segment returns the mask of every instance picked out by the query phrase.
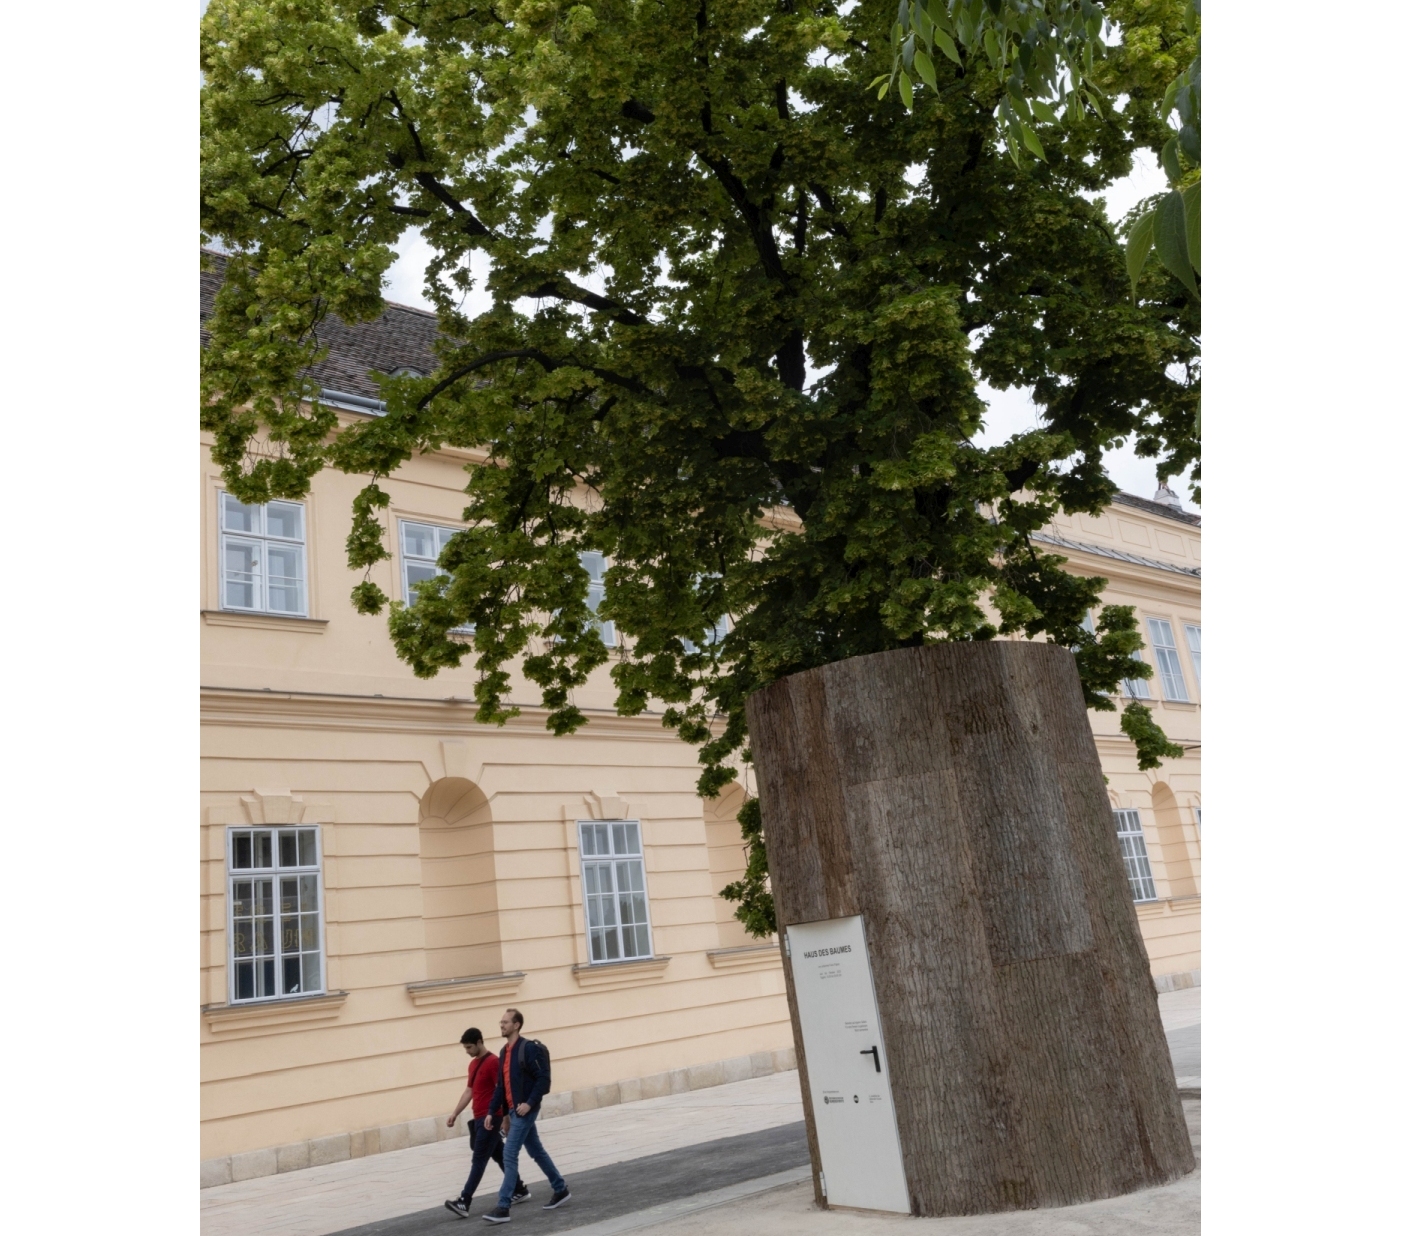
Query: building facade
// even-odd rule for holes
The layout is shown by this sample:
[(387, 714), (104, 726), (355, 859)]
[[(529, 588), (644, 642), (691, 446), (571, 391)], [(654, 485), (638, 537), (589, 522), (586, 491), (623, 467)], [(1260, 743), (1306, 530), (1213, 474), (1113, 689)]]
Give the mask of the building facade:
[[(522, 714), (502, 728), (475, 724), (470, 666), (420, 681), (395, 656), (383, 620), (354, 612), (344, 550), (358, 478), (323, 472), (304, 501), (245, 507), (225, 492), (206, 437), (201, 446), (202, 591), (202, 1183), (207, 1185), (389, 1150), (449, 1136), (444, 1119), (462, 1086), (461, 1030), (475, 1024), (491, 1035), (505, 1005), (523, 1009), (527, 1033), (549, 1043), (556, 1077), (546, 1116), (789, 1069), (795, 1063), (777, 946), (747, 937), (719, 893), (745, 866), (736, 814), (745, 790), (736, 785), (713, 804), (696, 796), (696, 754), (651, 716), (617, 717), (606, 672), (577, 697), (590, 723), (572, 737), (549, 736), (522, 680), (515, 682)], [(1104, 601), (1135, 605), (1156, 667), (1146, 703), (1187, 755), (1145, 775), (1112, 714), (1091, 714), (1152, 964), (1161, 987), (1199, 981), (1199, 521), (1166, 505), (1123, 496), (1100, 518), (1060, 519), (1044, 539), (1077, 570), (1111, 579)], [(482, 455), (447, 449), (414, 459), (385, 482), (392, 557), (371, 575), (392, 598), (409, 600), (462, 518), (464, 474)], [(330, 355), (315, 375), (345, 425), (378, 412), (370, 370), (431, 369), (432, 315), (393, 306), (379, 322), (352, 330), (328, 323)], [(203, 274), (206, 306), (218, 274)]]

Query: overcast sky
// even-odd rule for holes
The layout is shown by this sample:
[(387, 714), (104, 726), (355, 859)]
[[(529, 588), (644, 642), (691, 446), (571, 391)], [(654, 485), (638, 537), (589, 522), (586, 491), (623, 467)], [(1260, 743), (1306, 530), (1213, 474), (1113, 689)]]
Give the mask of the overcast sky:
[[(1015, 433), (1034, 427), (1038, 413), (1025, 388), (997, 391), (985, 385), (979, 389), (988, 406), (984, 432), (977, 437), (979, 445), (1002, 442)], [(387, 296), (396, 302), (432, 309), (422, 294), (424, 272), (432, 251), (414, 232), (404, 235), (400, 257), (389, 270)], [(1117, 222), (1140, 199), (1167, 187), (1154, 155), (1140, 151), (1132, 174), (1113, 185), (1105, 197), (1109, 216)], [(1121, 490), (1150, 498), (1157, 488), (1154, 460), (1135, 457), (1132, 442), (1106, 456), (1110, 474)], [(489, 307), (489, 298), (483, 291), (484, 276), (466, 300), (467, 310), (479, 312)], [(1187, 497), (1186, 480), (1177, 477), (1171, 484), (1187, 510), (1199, 510)], [(487, 267), (482, 254), (473, 255), (474, 273), (483, 277)]]

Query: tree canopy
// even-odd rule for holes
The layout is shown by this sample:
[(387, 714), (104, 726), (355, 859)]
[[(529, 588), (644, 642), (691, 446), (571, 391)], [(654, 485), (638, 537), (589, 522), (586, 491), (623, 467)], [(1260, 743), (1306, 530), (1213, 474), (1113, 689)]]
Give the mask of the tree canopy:
[[(464, 522), (412, 607), (388, 606), (396, 650), (419, 675), (474, 661), (479, 719), (505, 721), (512, 664), (539, 689), (556, 733), (584, 723), (572, 692), (607, 662), (625, 715), (662, 702), (666, 722), (700, 748), (703, 794), (730, 781), (745, 744), (744, 699), (769, 681), (829, 661), (929, 641), (1042, 635), (1075, 651), (1088, 705), (1107, 709), (1118, 680), (1148, 675), (1131, 612), (1105, 606), (1092, 633), (1081, 626), (1105, 581), (1072, 575), (1031, 539), (1056, 511), (1098, 511), (1114, 494), (1103, 453), (1132, 435), (1193, 417), (1197, 302), (1163, 270), (1145, 268), (1134, 303), (1116, 233), (1092, 195), (1129, 170), (1134, 138), (1124, 117), (1088, 110), (1044, 134), (1044, 159), (1015, 158), (997, 135), (1002, 84), (990, 64), (969, 59), (913, 114), (867, 87), (891, 63), (889, 2), (668, 0), (421, 0), (392, 4), (301, 0), (212, 0), (203, 22), (203, 231), (230, 253), (204, 359), (202, 418), (232, 491), (248, 502), (302, 495), (324, 465), (366, 476), (347, 548), (362, 612), (379, 613), (388, 600), (369, 575), (384, 549), (381, 480), (417, 452), (455, 444), (490, 452), (467, 480)], [(383, 276), (410, 226), (433, 247), (427, 290), (439, 312), (438, 370), (383, 379), (387, 414), (341, 430), (305, 379), (326, 314), (361, 322), (380, 312)], [(1044, 424), (999, 446), (980, 447), (978, 381), (1032, 387)], [(580, 550), (607, 555), (606, 600), (593, 611)], [(492, 307), (472, 317), (462, 310), (466, 289), (484, 284)], [(596, 629), (599, 617), (615, 622), (622, 646), (611, 658)], [(282, 444), (279, 459), (248, 454), (255, 432)]]

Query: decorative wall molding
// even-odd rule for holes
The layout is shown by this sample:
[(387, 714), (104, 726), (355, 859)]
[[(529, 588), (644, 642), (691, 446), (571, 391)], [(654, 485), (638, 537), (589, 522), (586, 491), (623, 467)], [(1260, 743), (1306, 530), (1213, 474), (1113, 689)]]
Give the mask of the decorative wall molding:
[(708, 950), (707, 956), (713, 968), (730, 971), (738, 971), (777, 968), (781, 968), (781, 957), (779, 945), (775, 942), (755, 945)]
[(204, 1006), (201, 1010), (202, 1018), (210, 1033), (228, 1037), (241, 1037), (245, 1034), (259, 1034), (275, 1032), (290, 1024), (336, 1019), (349, 994), (345, 991), (335, 991), (322, 995), (312, 995), (247, 1004), (221, 1004)]
[(420, 982), (407, 985), (407, 990), (415, 1006), (462, 1007), (515, 997), (525, 977), (525, 973), (517, 971), (496, 974)]
[(573, 976), (580, 987), (591, 990), (604, 990), (641, 985), (662, 980), (663, 974), (671, 959), (668, 955), (646, 959), (578, 965), (572, 967)]
[(323, 634), (330, 620), (296, 616), (237, 612), (233, 611), (200, 610), (205, 625), (252, 628), (281, 631), (297, 631), (307, 634)]
[(262, 790), (255, 789), (252, 796), (241, 796), (241, 800), (250, 823), (257, 825), (282, 825), (303, 823), (306, 805), (302, 798), (282, 789)]
[(639, 818), (633, 813), (631, 806), (619, 796), (616, 790), (607, 789), (593, 791), (584, 795), (585, 808), (589, 813), (589, 818), (596, 820), (630, 820)]

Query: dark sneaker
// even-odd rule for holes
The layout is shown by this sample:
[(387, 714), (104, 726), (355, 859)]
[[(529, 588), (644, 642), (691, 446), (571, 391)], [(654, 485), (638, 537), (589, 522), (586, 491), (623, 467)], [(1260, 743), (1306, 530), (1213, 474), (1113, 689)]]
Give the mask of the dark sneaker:
[(512, 1203), (530, 1200), (531, 1194), (527, 1185), (523, 1182), (519, 1181), (513, 1194)]
[(567, 1186), (563, 1190), (554, 1192), (549, 1200), (543, 1207), (544, 1210), (552, 1210), (562, 1205), (570, 1199), (572, 1195)]
[(445, 1201), (444, 1205), (447, 1209), (459, 1217), (464, 1218), (468, 1217), (470, 1206), (470, 1201), (463, 1201), (461, 1198)]
[(503, 1223), (511, 1221), (511, 1216), (509, 1208), (498, 1205), (492, 1210), (484, 1214), (481, 1218), (490, 1223)]

